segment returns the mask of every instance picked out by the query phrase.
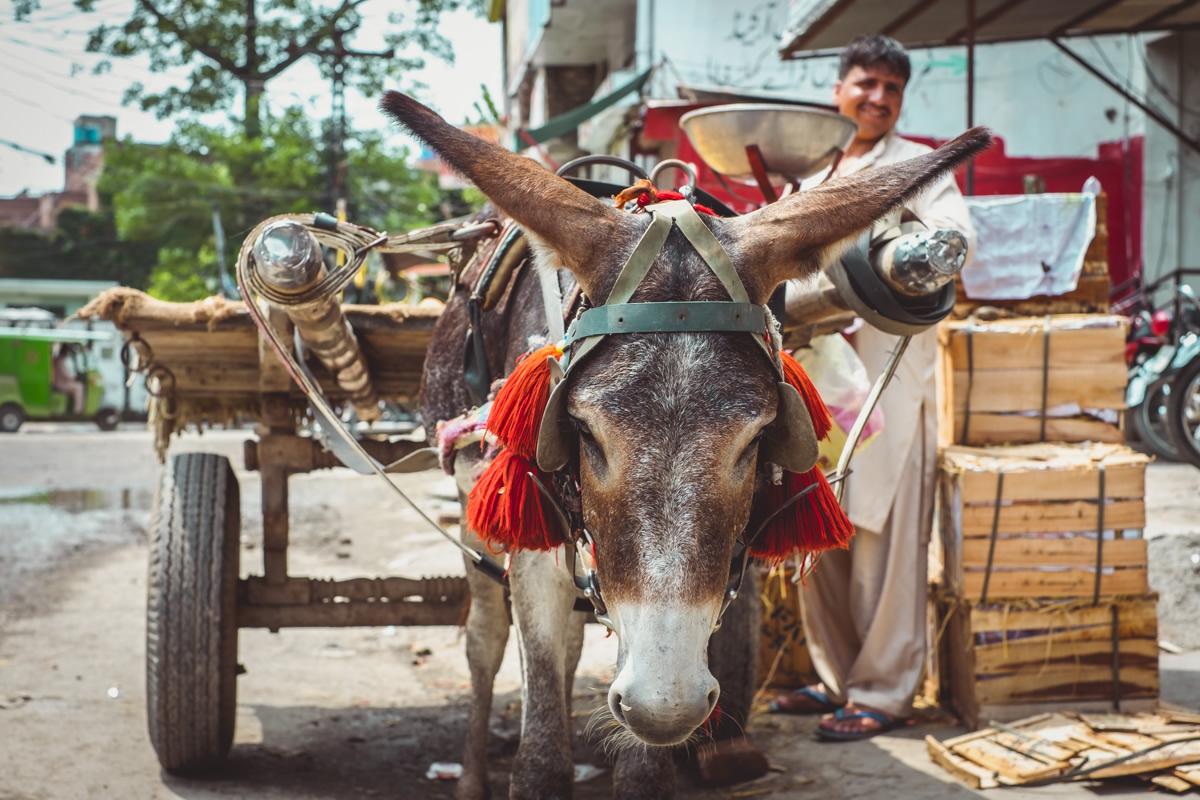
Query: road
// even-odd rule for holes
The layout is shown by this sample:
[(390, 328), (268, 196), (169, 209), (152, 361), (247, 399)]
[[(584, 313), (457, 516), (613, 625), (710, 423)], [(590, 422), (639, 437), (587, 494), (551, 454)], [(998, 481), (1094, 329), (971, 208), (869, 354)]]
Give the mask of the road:
[[(144, 655), (147, 527), (158, 470), (148, 433), (132, 429), (103, 434), (83, 428), (31, 425), (18, 434), (0, 438), (0, 800), (57, 800), (61, 798), (450, 798), (453, 782), (431, 782), (423, 776), (431, 761), (460, 761), (469, 691), (463, 641), (456, 628), (290, 629), (278, 634), (249, 629), (240, 634), (237, 733), (228, 767), (201, 779), (182, 779), (160, 772), (145, 727)], [(420, 529), (412, 512), (376, 479), (336, 469), (291, 478), (291, 572), (339, 578), (383, 574), (462, 574), (461, 559), (433, 532)], [(915, 797), (954, 800), (977, 797), (928, 761), (922, 739), (927, 732), (944, 739), (962, 732), (949, 717), (925, 714), (920, 724), (858, 744), (826, 745), (812, 740), (813, 719), (759, 715), (749, 732), (779, 770), (750, 786), (765, 798)], [(1163, 700), (1200, 709), (1200, 568), (1190, 560), (1200, 549), (1200, 472), (1176, 465), (1152, 465), (1149, 481), (1151, 583), (1163, 595), (1161, 636), (1190, 651), (1161, 656)], [(243, 571), (261, 572), (258, 476), (240, 469), (244, 430), (185, 435), (171, 449), (216, 452), (230, 456), (241, 485), (243, 512)], [(577, 761), (607, 767), (604, 756), (585, 742), (581, 732), (612, 676), (616, 644), (590, 625), (576, 688)], [(516, 750), (519, 695), (518, 660), (512, 640), (498, 682), (490, 752), (495, 796), (507, 796), (506, 768)], [(447, 509), (451, 487), (441, 475), (403, 476), (402, 483), (426, 508)], [(1076, 784), (1031, 790), (1029, 797), (1094, 797), (1091, 791)], [(577, 786), (580, 799), (611, 796), (608, 772)], [(680, 777), (680, 797), (704, 799), (733, 796)], [(1134, 784), (1104, 791), (1108, 797), (1141, 796)]]

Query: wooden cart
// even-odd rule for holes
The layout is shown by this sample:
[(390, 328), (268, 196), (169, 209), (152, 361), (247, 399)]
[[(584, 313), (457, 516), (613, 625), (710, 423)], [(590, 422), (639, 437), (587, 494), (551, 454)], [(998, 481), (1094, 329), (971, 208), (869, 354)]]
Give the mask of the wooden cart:
[[(153, 394), (150, 418), (160, 459), (166, 462), (152, 513), (147, 632), (148, 729), (163, 768), (182, 772), (223, 758), (232, 744), (235, 720), (238, 628), (260, 628), (458, 624), (469, 593), (465, 577), (420, 578), (389, 577), (325, 580), (288, 574), (288, 476), (342, 465), (318, 440), (298, 430), (308, 414), (308, 402), (261, 337), (243, 303), (214, 298), (191, 304), (164, 303), (130, 288), (109, 289), (79, 314), (113, 321), (126, 336), (125, 356), (145, 371)], [(425, 355), (440, 309), (394, 304), (385, 306), (344, 306), (345, 315), (356, 335), (380, 400), (407, 403), (417, 397)], [(238, 482), (227, 457), (189, 451), (165, 457), (170, 436), (190, 424), (212, 424), (247, 419), (258, 420), (258, 434), (245, 443), (245, 467), (262, 475), (263, 574), (240, 578), (240, 498)], [(388, 464), (423, 446), (416, 441), (367, 441), (362, 442), (373, 457)], [(345, 394), (315, 359), (309, 366), (328, 399), (337, 404)], [(268, 319), (280, 334), (291, 337), (286, 316), (275, 314)]]

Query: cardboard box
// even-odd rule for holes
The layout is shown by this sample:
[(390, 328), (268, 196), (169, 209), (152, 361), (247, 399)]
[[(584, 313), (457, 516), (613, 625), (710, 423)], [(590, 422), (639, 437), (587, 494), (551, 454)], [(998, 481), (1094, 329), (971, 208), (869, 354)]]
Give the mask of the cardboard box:
[(1125, 405), (1127, 370), (1123, 355), (1128, 322), (1123, 316), (1103, 314), (1075, 314), (982, 322), (977, 320), (948, 321), (939, 326), (939, 445), (962, 444), (978, 445), (1048, 441), (1092, 441), (1118, 443), (1125, 441), (1117, 421)]
[(934, 577), (949, 595), (972, 602), (992, 598), (1089, 598), (1097, 596), (1148, 594), (1146, 542), (1141, 535), (1145, 522), (1144, 489), (1147, 457), (1122, 445), (1093, 444), (1045, 444), (987, 448), (952, 446), (942, 452), (940, 470), (941, 512), (939, 521), (941, 574)]

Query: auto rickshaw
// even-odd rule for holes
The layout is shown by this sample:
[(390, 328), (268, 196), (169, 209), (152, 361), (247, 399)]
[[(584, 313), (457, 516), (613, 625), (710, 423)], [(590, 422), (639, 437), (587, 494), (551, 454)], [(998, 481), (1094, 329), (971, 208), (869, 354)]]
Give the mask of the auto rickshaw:
[(0, 433), (15, 433), (26, 420), (90, 420), (106, 431), (115, 429), (121, 416), (115, 407), (104, 405), (103, 383), (94, 355), (88, 346), (93, 341), (110, 341), (111, 334), (87, 331), (29, 328), (0, 328)]

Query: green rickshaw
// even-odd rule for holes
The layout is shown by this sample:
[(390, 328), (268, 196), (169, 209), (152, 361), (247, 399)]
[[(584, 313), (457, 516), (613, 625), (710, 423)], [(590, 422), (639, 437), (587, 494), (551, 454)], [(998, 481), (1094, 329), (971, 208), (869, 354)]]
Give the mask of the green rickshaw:
[(103, 430), (115, 430), (121, 416), (116, 408), (103, 405), (103, 385), (95, 358), (88, 346), (91, 342), (111, 340), (111, 334), (90, 331), (15, 327), (0, 329), (0, 433), (15, 433), (26, 420), (91, 420)]

